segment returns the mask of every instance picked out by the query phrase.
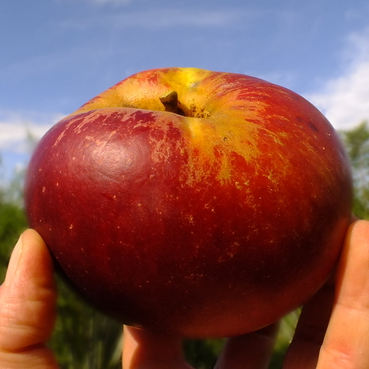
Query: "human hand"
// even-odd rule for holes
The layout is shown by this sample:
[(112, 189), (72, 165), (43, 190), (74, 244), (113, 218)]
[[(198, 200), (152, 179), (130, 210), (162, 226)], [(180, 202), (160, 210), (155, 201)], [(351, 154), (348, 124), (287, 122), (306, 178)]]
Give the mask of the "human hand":
[(46, 347), (45, 343), (51, 336), (56, 316), (56, 289), (53, 277), (52, 260), (44, 243), (38, 233), (32, 230), (27, 230), (20, 237), (12, 253), (4, 283), (0, 286), (0, 369), (58, 369), (53, 353)]
[(325, 286), (305, 305), (297, 327), (294, 339), (291, 345), (283, 369), (369, 369), (369, 221), (355, 221), (348, 230), (335, 277), (331, 284)]

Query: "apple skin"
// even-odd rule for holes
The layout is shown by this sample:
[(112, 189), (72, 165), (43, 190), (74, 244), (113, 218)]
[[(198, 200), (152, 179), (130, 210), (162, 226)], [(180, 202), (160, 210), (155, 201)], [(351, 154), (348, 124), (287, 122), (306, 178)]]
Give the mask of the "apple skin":
[(350, 218), (352, 193), (350, 167), (343, 148), (332, 126), (314, 106), (292, 91), (256, 78), (238, 74), (215, 72), (192, 68), (169, 68), (145, 71), (132, 76), (110, 88), (52, 127), (41, 140), (30, 161), (25, 183), (25, 203), (30, 225), (41, 234), (64, 273), (78, 291), (97, 307), (127, 324), (189, 337), (215, 337), (239, 335), (266, 326), (306, 301), (324, 284), (335, 266)]

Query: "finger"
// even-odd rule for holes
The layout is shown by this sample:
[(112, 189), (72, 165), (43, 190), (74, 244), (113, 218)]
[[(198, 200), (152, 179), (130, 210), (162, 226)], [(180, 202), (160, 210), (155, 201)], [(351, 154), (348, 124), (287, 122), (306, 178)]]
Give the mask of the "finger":
[(288, 350), (284, 363), (283, 369), (315, 369), (317, 362), (320, 350), (324, 337), (328, 323), (332, 307), (334, 294), (334, 287), (332, 283), (328, 283), (303, 307), (303, 309), (297, 325), (293, 340)]
[(265, 369), (268, 367), (276, 336), (278, 329), (278, 325), (276, 324), (255, 332), (228, 339), (214, 369)]
[(123, 357), (122, 364), (124, 369), (191, 369), (190, 365), (186, 363), (182, 348), (182, 339), (174, 336), (151, 332), (143, 329), (126, 326), (124, 327), (123, 344)]
[(0, 291), (0, 368), (57, 368), (52, 354), (44, 345), (51, 335), (56, 315), (55, 309), (56, 301), (56, 291), (53, 276), (52, 262), (46, 246), (38, 234), (32, 230), (27, 230), (21, 236), (12, 253), (6, 277)]
[(323, 343), (320, 354), (317, 367), (319, 369), (337, 368), (338, 369), (365, 369), (369, 368), (369, 348), (368, 344), (369, 340), (369, 222), (365, 221), (357, 221), (351, 226), (347, 235), (337, 274), (335, 298), (331, 317)]

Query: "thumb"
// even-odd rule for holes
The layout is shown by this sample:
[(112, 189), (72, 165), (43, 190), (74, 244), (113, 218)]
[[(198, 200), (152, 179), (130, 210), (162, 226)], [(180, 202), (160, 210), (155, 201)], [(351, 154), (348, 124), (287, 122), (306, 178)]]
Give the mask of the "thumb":
[(12, 253), (5, 280), (0, 290), (0, 368), (38, 368), (46, 369), (57, 368), (53, 355), (44, 345), (51, 335), (56, 317), (56, 289), (53, 274), (52, 260), (42, 239), (35, 230), (27, 230), (20, 237)]

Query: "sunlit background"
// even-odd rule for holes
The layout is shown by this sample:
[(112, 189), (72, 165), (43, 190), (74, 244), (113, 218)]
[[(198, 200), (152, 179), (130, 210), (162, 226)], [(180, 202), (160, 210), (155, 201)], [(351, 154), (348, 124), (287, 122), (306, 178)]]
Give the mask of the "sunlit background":
[(0, 0), (0, 127), (1, 181), (6, 180), (25, 166), (30, 152), (29, 137), (38, 138), (55, 122), (101, 91), (131, 74), (145, 69), (169, 66), (187, 66), (253, 75), (287, 87), (301, 94), (317, 105), (337, 129), (347, 129), (369, 117), (369, 2), (365, 0), (344, 1), (326, 0), (299, 1), (287, 0), (262, 0), (258, 1), (232, 0), (157, 0)]

